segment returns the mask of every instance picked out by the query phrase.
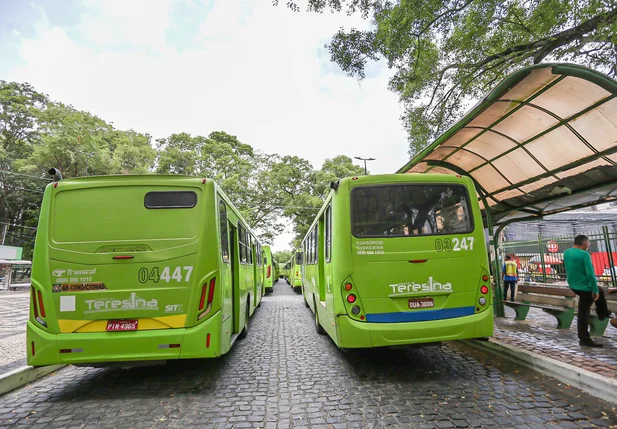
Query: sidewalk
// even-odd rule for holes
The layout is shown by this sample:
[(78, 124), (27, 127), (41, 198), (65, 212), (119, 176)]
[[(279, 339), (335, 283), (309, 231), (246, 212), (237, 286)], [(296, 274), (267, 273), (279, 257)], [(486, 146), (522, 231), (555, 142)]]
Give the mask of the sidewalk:
[(609, 325), (606, 330), (603, 337), (594, 337), (594, 340), (603, 344), (604, 348), (593, 348), (581, 347), (578, 343), (576, 328), (576, 317), (569, 330), (556, 330), (556, 319), (537, 308), (531, 308), (526, 321), (514, 321), (515, 311), (506, 306), (506, 318), (495, 318), (495, 335), (491, 341), (512, 346), (563, 362), (594, 373), (617, 381), (617, 329)]
[(0, 375), (4, 374), (12, 370), (26, 365), (26, 323), (28, 318), (29, 306), (29, 292), (12, 292), (2, 291), (0, 294)]

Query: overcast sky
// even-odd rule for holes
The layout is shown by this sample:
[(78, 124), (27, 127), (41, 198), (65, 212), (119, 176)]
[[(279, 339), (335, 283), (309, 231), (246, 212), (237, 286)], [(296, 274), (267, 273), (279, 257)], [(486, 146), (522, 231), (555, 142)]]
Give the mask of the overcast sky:
[[(392, 173), (408, 161), (406, 136), (399, 119), (401, 112), (396, 95), (386, 90), (390, 72), (383, 63), (371, 64), (363, 81), (348, 77), (334, 64), (324, 46), (339, 27), (363, 27), (369, 24), (359, 18), (338, 14), (293, 13), (282, 5), (273, 8), (271, 0), (10, 0), (0, 2), (0, 79), (30, 83), (53, 99), (93, 113), (114, 124), (117, 128), (149, 133), (156, 138), (179, 132), (206, 135), (215, 130), (222, 130), (267, 153), (296, 155), (307, 159), (318, 169), (326, 159), (340, 154), (378, 158), (368, 166), (373, 173)], [(279, 251), (286, 248), (291, 236), (284, 234), (274, 245)]]

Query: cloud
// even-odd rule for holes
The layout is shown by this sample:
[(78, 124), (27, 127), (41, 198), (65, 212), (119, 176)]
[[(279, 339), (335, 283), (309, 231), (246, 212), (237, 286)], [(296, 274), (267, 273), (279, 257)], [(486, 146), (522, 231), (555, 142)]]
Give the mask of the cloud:
[[(396, 95), (386, 90), (390, 72), (382, 65), (373, 67), (371, 77), (359, 82), (343, 74), (336, 65), (328, 64), (329, 55), (324, 46), (339, 27), (362, 27), (368, 25), (358, 17), (327, 13), (321, 14), (293, 13), (283, 6), (273, 7), (269, 1), (239, 0), (221, 0), (205, 5), (197, 1), (148, 0), (95, 2), (87, 0), (79, 21), (70, 29), (54, 26), (43, 13), (37, 21), (35, 37), (21, 37), (18, 46), (20, 58), (9, 72), (8, 80), (26, 81), (55, 99), (96, 114), (119, 128), (148, 132), (156, 138), (183, 131), (203, 135), (215, 130), (225, 130), (266, 153), (294, 154), (310, 160), (316, 168), (326, 159), (341, 154), (378, 158), (368, 166), (375, 173), (392, 173), (408, 160), (406, 136), (399, 119), (401, 112)], [(193, 23), (178, 17), (204, 11), (205, 18)], [(178, 40), (182, 41), (182, 49), (177, 49)]]

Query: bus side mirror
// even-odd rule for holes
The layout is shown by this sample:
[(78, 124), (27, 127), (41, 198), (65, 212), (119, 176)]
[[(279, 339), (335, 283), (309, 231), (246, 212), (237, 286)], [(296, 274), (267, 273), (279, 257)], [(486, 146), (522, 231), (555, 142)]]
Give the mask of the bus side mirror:
[(330, 188), (335, 191), (338, 189), (339, 185), (340, 180), (339, 182), (338, 180), (335, 182), (330, 182)]

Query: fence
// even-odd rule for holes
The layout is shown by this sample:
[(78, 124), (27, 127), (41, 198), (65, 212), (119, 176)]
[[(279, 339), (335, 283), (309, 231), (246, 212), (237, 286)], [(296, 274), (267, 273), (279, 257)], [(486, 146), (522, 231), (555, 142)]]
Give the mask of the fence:
[[(501, 261), (505, 260), (505, 255), (511, 255), (518, 265), (519, 269), (519, 281), (531, 283), (551, 283), (557, 285), (566, 285), (566, 276), (563, 261), (563, 252), (572, 246), (574, 241), (574, 235), (552, 236), (545, 236), (539, 234), (537, 240), (529, 241), (518, 241), (504, 242), (500, 247)], [(589, 251), (591, 255), (595, 273), (600, 285), (613, 287), (617, 287), (617, 232), (609, 230), (606, 226), (599, 231), (587, 233), (591, 244)]]

